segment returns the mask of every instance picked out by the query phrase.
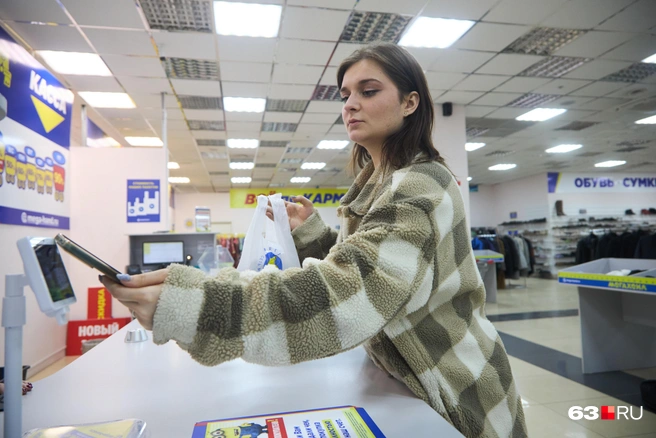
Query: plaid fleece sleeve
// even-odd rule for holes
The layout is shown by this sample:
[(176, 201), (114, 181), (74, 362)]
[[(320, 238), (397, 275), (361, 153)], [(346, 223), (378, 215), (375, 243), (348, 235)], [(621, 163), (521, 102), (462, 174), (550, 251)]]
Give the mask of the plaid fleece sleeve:
[(224, 269), (214, 278), (204, 278), (200, 271), (179, 265), (173, 266), (163, 288), (154, 317), (153, 339), (156, 343), (161, 344), (173, 339), (189, 352), (194, 359), (204, 365), (214, 365), (240, 357), (247, 361), (265, 365), (286, 365), (326, 357), (355, 347), (373, 337), (405, 306), (414, 290), (421, 286), (434, 250), (430, 250), (434, 233), (431, 225), (434, 203), (422, 198), (392, 200), (390, 194), (390, 201), (372, 209), (363, 219), (360, 230), (334, 246), (324, 260), (306, 260), (303, 269), (272, 270), (239, 272), (231, 268)]
[(301, 225), (297, 227), (292, 231), (292, 235), (298, 254), (300, 262), (309, 257), (321, 260), (325, 258), (332, 246), (336, 243), (338, 232), (324, 223), (316, 209), (311, 216)]

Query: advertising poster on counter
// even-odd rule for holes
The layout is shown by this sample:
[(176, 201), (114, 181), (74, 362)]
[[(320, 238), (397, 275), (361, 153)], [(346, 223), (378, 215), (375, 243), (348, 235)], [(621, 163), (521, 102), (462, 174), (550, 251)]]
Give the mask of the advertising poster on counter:
[(339, 207), (341, 198), (347, 193), (348, 188), (331, 188), (325, 189), (303, 188), (284, 188), (280, 189), (264, 188), (252, 188), (248, 189), (231, 189), (230, 194), (230, 208), (255, 208), (257, 205), (257, 195), (263, 195), (268, 196), (277, 193), (282, 193), (282, 200), (289, 201), (292, 196), (303, 196), (310, 200), (314, 205), (314, 207)]
[(0, 223), (6, 224), (64, 229), (69, 229), (70, 219), (70, 186), (67, 182), (67, 171), (69, 167), (69, 151), (73, 94), (66, 88), (0, 27)]
[(633, 193), (640, 192), (644, 193), (649, 192), (656, 192), (656, 173), (594, 173), (588, 174), (551, 172), (547, 174), (548, 184), (548, 193), (607, 193), (616, 192)]
[(149, 180), (127, 180), (127, 223), (140, 222), (160, 222), (160, 180), (147, 179)]

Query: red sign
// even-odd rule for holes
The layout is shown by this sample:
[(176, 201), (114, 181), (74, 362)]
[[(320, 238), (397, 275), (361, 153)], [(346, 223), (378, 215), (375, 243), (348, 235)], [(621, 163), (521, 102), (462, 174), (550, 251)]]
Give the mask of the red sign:
[(88, 288), (88, 319), (104, 319), (112, 317), (112, 301), (110, 293), (105, 288)]
[(602, 420), (614, 420), (615, 418), (615, 407), (613, 406), (601, 406), (601, 416)]
[(66, 355), (71, 356), (82, 355), (82, 341), (94, 339), (103, 339), (110, 336), (126, 325), (132, 320), (129, 316), (124, 318), (110, 318), (104, 319), (82, 320), (69, 321), (67, 329), (67, 342)]

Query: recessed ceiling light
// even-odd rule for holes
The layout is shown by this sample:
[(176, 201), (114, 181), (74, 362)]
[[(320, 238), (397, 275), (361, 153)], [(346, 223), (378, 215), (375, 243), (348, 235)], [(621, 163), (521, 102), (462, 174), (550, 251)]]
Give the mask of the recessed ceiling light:
[(404, 34), (399, 43), (400, 46), (413, 47), (446, 48), (452, 45), (456, 41), (476, 23), (474, 21), (464, 20), (422, 17), (419, 17)]
[(468, 178), (467, 176), (467, 181), (471, 181), (473, 179), (470, 175)]
[(549, 108), (537, 108), (517, 117), (516, 120), (521, 121), (537, 121), (535, 122), (545, 121), (564, 113), (568, 110), (565, 109)]
[(626, 161), (618, 160), (611, 160), (607, 161), (598, 163), (595, 164), (595, 167), (604, 168), (620, 166), (626, 164)]
[(232, 177), (231, 180), (232, 183), (237, 184), (246, 184), (251, 183), (252, 179), (251, 177)]
[(168, 162), (167, 167), (169, 169), (180, 169), (180, 165), (176, 162)]
[(579, 144), (562, 144), (548, 149), (544, 152), (551, 153), (565, 153), (573, 151), (582, 148), (583, 145)]
[(190, 179), (187, 177), (169, 177), (168, 180), (169, 183), (176, 184), (183, 184), (190, 183)]
[(642, 119), (638, 120), (634, 123), (639, 124), (656, 124), (656, 115)]
[(93, 138), (87, 137), (87, 146), (96, 148), (107, 147), (120, 147), (121, 145), (116, 140), (108, 136), (104, 136), (99, 138)]
[(466, 151), (473, 151), (481, 148), (485, 146), (487, 144), (485, 143), (467, 142), (466, 144), (465, 142), (465, 147)]
[(309, 177), (294, 177), (290, 179), (291, 184), (292, 183), (306, 183), (310, 181), (312, 179)]
[(227, 35), (257, 37), (273, 38), (278, 36), (278, 31), (281, 17), (282, 7), (278, 5), (250, 4), (218, 1), (214, 1), (214, 9), (216, 32), (220, 35)]
[(257, 148), (259, 144), (259, 140), (255, 139), (227, 139), (227, 146), (230, 148), (237, 148), (248, 149)]
[(349, 141), (341, 140), (323, 140), (317, 145), (317, 149), (344, 149), (349, 143)]
[(301, 165), (301, 169), (308, 170), (316, 170), (323, 169), (326, 165), (326, 163), (322, 162), (306, 162)]
[(112, 76), (111, 72), (103, 61), (99, 55), (91, 53), (68, 52), (60, 51), (37, 51), (43, 58), (50, 67), (58, 73), (62, 74), (77, 75), (100, 76)]
[(228, 166), (232, 169), (245, 170), (253, 169), (254, 167), (254, 163), (252, 162), (231, 162)]
[(265, 111), (266, 99), (260, 98), (251, 98), (229, 97), (224, 97), (224, 107), (225, 111), (232, 112), (251, 112), (260, 113)]
[(641, 62), (646, 63), (656, 63), (656, 54), (654, 54), (647, 58), (641, 61)]
[(499, 164), (487, 168), (490, 170), (495, 171), (503, 171), (512, 169), (516, 167), (518, 165), (514, 164)]
[(86, 91), (84, 92), (79, 92), (80, 97), (84, 99), (89, 105), (95, 108), (135, 108), (135, 104), (127, 93), (109, 92), (94, 92)]
[(160, 147), (164, 145), (161, 139), (157, 137), (125, 137), (125, 139), (130, 145), (135, 146), (139, 146)]

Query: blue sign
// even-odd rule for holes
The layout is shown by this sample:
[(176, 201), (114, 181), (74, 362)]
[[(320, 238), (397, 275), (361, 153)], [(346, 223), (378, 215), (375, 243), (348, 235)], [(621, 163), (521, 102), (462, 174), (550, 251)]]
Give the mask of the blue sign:
[(160, 180), (127, 180), (127, 222), (160, 222)]

